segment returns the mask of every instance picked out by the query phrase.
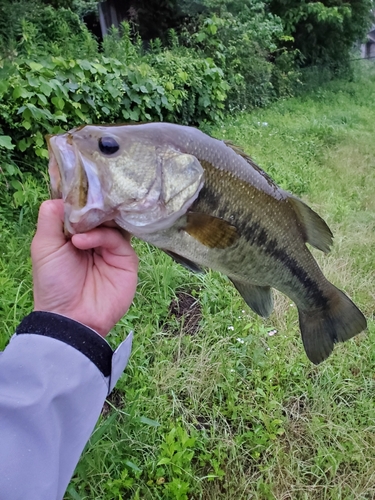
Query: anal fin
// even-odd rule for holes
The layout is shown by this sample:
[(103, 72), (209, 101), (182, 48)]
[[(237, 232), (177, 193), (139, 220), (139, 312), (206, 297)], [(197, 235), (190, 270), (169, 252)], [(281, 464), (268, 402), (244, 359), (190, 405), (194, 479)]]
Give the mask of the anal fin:
[(248, 283), (243, 283), (230, 279), (235, 287), (248, 305), (254, 312), (263, 317), (268, 317), (272, 313), (273, 307), (273, 298), (271, 288), (268, 286), (259, 286)]

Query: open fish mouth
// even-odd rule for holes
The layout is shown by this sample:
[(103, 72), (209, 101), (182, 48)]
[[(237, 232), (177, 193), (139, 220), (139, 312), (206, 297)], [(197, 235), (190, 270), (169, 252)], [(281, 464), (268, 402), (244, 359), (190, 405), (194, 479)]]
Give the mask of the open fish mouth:
[(104, 200), (102, 195), (95, 165), (91, 164), (83, 158), (68, 134), (46, 137), (50, 156), (49, 167), (51, 197), (63, 199), (65, 206), (64, 228), (66, 234), (73, 234), (89, 230), (106, 221), (114, 218), (114, 214), (104, 214)]
[(63, 197), (62, 192), (61, 179), (61, 175), (59, 166), (54, 149), (52, 148), (51, 141), (52, 135), (48, 135), (45, 137), (47, 142), (49, 157), (49, 164), (48, 169), (50, 180), (50, 193), (52, 199), (60, 199)]

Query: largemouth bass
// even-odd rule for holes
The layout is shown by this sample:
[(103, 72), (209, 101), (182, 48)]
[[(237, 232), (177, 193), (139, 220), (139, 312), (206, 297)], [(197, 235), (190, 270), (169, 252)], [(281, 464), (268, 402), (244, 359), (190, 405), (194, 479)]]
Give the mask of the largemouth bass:
[(63, 198), (65, 206), (65, 229), (72, 234), (87, 231), (111, 219), (135, 236), (160, 248), (194, 272), (208, 267), (226, 274), (252, 310), (264, 317), (270, 316), (273, 308), (272, 287), (287, 295), (297, 305), (303, 342), (308, 358), (317, 365), (331, 354), (335, 343), (349, 339), (366, 328), (365, 317), (348, 297), (325, 278), (305, 243), (328, 253), (332, 242), (332, 233), (322, 218), (299, 199), (281, 189), (240, 149), (228, 143), (214, 139), (194, 128), (164, 123), (151, 123), (139, 125), (105, 126), (85, 126), (48, 138), (50, 158), (49, 169), (53, 196)]

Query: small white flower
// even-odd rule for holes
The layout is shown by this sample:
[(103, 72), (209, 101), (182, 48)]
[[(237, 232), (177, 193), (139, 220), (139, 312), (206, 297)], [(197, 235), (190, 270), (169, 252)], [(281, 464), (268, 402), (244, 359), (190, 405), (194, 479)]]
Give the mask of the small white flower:
[(245, 310), (242, 310), (243, 315), (245, 312)]
[(234, 327), (232, 326), (228, 326), (228, 330), (234, 331)]
[(245, 339), (237, 338), (237, 341), (242, 344), (244, 344), (245, 341), (243, 340)]
[(293, 307), (294, 307), (294, 303), (293, 305), (292, 303), (288, 306)]
[(230, 372), (233, 373), (236, 371), (233, 369), (231, 369)]
[(271, 330), (268, 332), (269, 337), (270, 336), (275, 336), (273, 335), (277, 334), (277, 330), (275, 329)]

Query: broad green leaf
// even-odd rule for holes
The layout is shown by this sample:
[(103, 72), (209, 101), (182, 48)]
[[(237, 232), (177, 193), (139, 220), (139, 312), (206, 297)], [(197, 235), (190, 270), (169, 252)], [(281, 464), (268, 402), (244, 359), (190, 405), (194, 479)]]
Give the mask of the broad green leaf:
[(92, 71), (93, 68), (91, 63), (89, 61), (85, 60), (81, 60), (77, 61), (79, 66), (83, 69), (86, 70)]
[(19, 150), (22, 152), (23, 152), (28, 148), (29, 144), (28, 140), (26, 139), (21, 139), (18, 143), (17, 145)]
[(134, 121), (138, 121), (139, 119), (139, 114), (140, 114), (138, 109), (134, 109), (136, 110), (131, 110), (129, 114), (130, 119)]
[(14, 165), (10, 164), (6, 164), (5, 167), (6, 170), (9, 175), (12, 176), (16, 174), (17, 170)]
[(36, 146), (40, 147), (44, 145), (44, 139), (41, 133), (39, 132), (36, 134), (35, 141)]
[(18, 207), (23, 205), (25, 201), (25, 195), (23, 191), (16, 191), (13, 193), (14, 203), (15, 201), (15, 206)]
[(30, 122), (26, 120), (25, 120), (20, 124), (27, 130), (29, 130), (31, 127), (32, 126)]
[(40, 82), (38, 78), (36, 78), (30, 74), (26, 75), (28, 82), (31, 87), (38, 87)]
[(10, 150), (14, 149), (15, 145), (13, 143), (12, 145), (12, 140), (10, 136), (8, 136), (2, 135), (4, 136), (0, 136), (0, 147)]
[(35, 148), (35, 151), (36, 155), (42, 158), (48, 159), (49, 157), (48, 150), (44, 148)]
[(43, 69), (44, 66), (41, 64), (33, 61), (28, 63), (29, 67), (34, 71), (38, 72)]
[(62, 110), (64, 107), (65, 102), (64, 101), (61, 97), (53, 97), (51, 100), (54, 105), (59, 109)]
[(13, 93), (12, 95), (14, 99), (18, 99), (20, 97), (25, 98), (29, 98), (33, 96), (35, 94), (32, 92), (30, 92), (20, 86), (14, 88)]
[(53, 89), (48, 83), (42, 83), (40, 86), (40, 90), (45, 96), (49, 97)]
[(86, 121), (87, 120), (87, 116), (84, 115), (81, 110), (77, 109), (76, 108), (75, 113), (82, 121)]
[(10, 181), (11, 186), (15, 189), (19, 191), (22, 191), (23, 189), (23, 187), (21, 183), (20, 182), (20, 181), (14, 179)]
[(47, 105), (48, 103), (46, 96), (43, 94), (37, 94), (39, 100), (39, 104)]
[(54, 117), (56, 120), (60, 120), (64, 122), (67, 122), (67, 115), (63, 113), (56, 113), (55, 112)]

